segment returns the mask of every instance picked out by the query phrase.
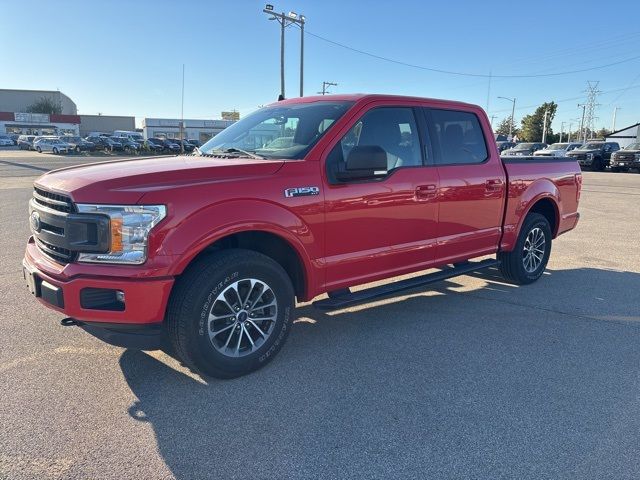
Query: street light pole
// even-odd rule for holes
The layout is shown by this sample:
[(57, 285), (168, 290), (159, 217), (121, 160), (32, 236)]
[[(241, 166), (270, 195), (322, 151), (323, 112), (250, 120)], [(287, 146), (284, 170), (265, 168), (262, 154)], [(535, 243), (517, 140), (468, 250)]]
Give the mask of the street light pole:
[(621, 107), (616, 106), (613, 111), (612, 126), (611, 131), (614, 132), (616, 127), (615, 126), (616, 122), (616, 118), (617, 110), (619, 110)]
[(560, 137), (559, 142), (562, 143), (563, 135), (564, 126), (565, 122), (563, 122), (565, 121), (561, 122), (561, 126)]
[(182, 89), (181, 106), (181, 110), (180, 133), (180, 139), (181, 153), (184, 154), (183, 136), (184, 128), (184, 86), (185, 70), (185, 66), (183, 63), (182, 74)]
[(516, 98), (512, 98), (499, 96), (498, 98), (507, 100), (512, 102), (512, 111), (510, 123), (509, 128), (509, 137), (510, 137), (509, 141), (511, 141), (513, 137), (512, 134), (514, 122), (515, 106), (516, 102)]
[(303, 97), (304, 71), (304, 26), (306, 19), (304, 15), (299, 15), (295, 12), (283, 13), (277, 13), (273, 11), (274, 6), (268, 3), (262, 11), (270, 15), (269, 19), (278, 21), (281, 27), (280, 50), (280, 99), (285, 99), (285, 71), (284, 67), (285, 57), (285, 28), (292, 24), (296, 24), (300, 26), (301, 32), (300, 68), (300, 96)]

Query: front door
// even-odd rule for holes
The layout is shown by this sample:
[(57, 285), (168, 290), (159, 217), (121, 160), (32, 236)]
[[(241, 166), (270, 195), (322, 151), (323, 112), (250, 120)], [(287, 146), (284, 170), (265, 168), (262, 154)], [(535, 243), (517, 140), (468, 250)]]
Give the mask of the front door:
[[(436, 168), (425, 167), (415, 108), (409, 106), (379, 106), (370, 108), (354, 122), (330, 151), (325, 161), (326, 181), (325, 191), (326, 239), (325, 243), (326, 289), (331, 290), (428, 267), (435, 257), (433, 252), (437, 235), (437, 206), (436, 201), (438, 181)], [(357, 147), (382, 147), (387, 159), (387, 168), (376, 178), (353, 180), (338, 180), (333, 172), (343, 167), (350, 151)]]

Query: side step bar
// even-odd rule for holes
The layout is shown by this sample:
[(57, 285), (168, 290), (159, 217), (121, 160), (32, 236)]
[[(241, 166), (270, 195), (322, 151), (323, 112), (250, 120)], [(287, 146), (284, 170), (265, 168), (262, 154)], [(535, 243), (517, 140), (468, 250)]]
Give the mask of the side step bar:
[(407, 279), (362, 290), (352, 293), (347, 289), (331, 294), (329, 298), (324, 299), (313, 302), (313, 306), (322, 310), (332, 310), (344, 308), (368, 301), (388, 296), (405, 290), (409, 290), (457, 276), (498, 265), (499, 261), (495, 259), (489, 259), (477, 262), (465, 262), (456, 266), (445, 268), (439, 271), (412, 278)]

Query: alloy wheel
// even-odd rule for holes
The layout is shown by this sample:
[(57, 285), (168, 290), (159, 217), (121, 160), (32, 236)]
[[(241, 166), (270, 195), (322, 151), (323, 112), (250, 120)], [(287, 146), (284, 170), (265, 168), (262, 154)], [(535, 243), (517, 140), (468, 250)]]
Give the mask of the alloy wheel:
[(527, 273), (532, 273), (536, 271), (542, 263), (544, 258), (545, 252), (546, 240), (545, 235), (541, 228), (535, 226), (528, 234), (525, 240), (523, 250), (523, 264), (524, 268)]
[(263, 281), (252, 278), (237, 281), (224, 289), (217, 297), (213, 304), (208, 317), (208, 327), (209, 337), (214, 348), (223, 355), (230, 357), (240, 357), (248, 355), (260, 348), (273, 332), (278, 312), (277, 300), (271, 287)]

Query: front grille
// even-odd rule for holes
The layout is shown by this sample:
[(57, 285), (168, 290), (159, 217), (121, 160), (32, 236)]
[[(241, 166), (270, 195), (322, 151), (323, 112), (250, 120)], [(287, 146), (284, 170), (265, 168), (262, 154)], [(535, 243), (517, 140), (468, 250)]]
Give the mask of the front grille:
[(69, 263), (75, 259), (76, 253), (66, 248), (67, 242), (65, 227), (68, 214), (74, 213), (75, 209), (70, 197), (65, 195), (48, 191), (38, 187), (34, 187), (32, 204), (32, 209), (39, 213), (39, 218), (40, 222), (38, 231), (32, 230), (38, 249), (50, 258), (60, 263)]
[(575, 155), (571, 155), (572, 158), (576, 160), (586, 160), (586, 155), (582, 154), (577, 154)]
[(36, 237), (36, 244), (41, 251), (51, 258), (59, 262), (64, 263), (69, 263), (75, 258), (75, 254), (69, 250), (65, 248), (59, 247), (48, 243)]
[(36, 203), (44, 207), (58, 211), (68, 213), (73, 212), (73, 205), (70, 198), (64, 195), (59, 194), (43, 190), (37, 187), (34, 188), (33, 196)]

